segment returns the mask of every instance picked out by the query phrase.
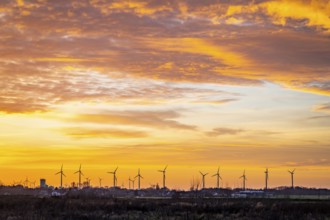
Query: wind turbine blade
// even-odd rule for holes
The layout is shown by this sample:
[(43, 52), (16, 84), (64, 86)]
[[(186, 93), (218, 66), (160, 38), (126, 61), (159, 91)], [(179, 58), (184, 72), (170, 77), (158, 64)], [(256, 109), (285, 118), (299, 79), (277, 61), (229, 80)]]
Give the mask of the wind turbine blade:
[(209, 174), (207, 173), (203, 175), (205, 175), (205, 176)]
[(140, 175), (140, 176), (142, 179), (144, 178)]
[(168, 166), (167, 164), (164, 169), (165, 172)]
[(115, 174), (118, 168), (118, 165), (114, 172)]
[(138, 177), (140, 175), (138, 175), (134, 177), (134, 179)]
[(199, 171), (202, 176), (204, 174), (200, 171)]
[(74, 172), (74, 174), (79, 173), (79, 171), (75, 171), (77, 172)]
[(294, 173), (296, 169), (295, 168), (292, 172)]
[(57, 173), (54, 174), (57, 175), (61, 173), (61, 171), (60, 171)]
[(222, 181), (222, 177), (220, 176), (219, 177)]
[(63, 173), (61, 174), (65, 177), (67, 176)]
[(212, 177), (217, 176), (217, 174), (213, 174), (215, 175), (212, 175)]
[(81, 172), (80, 172), (83, 177), (85, 175)]

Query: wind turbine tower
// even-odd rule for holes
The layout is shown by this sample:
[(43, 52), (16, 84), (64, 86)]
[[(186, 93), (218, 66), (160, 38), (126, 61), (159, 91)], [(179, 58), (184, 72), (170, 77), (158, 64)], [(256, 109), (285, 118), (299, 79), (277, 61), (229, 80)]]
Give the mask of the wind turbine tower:
[(243, 173), (243, 175), (239, 178), (243, 178), (243, 190), (247, 189), (246, 188), (246, 181), (247, 179), (245, 173), (245, 169)]
[(222, 181), (221, 175), (220, 177), (220, 172), (219, 171), (220, 167), (218, 167), (217, 173), (212, 176), (213, 177), (215, 177), (216, 175), (217, 179), (217, 187), (219, 190), (220, 186), (220, 178)]
[(266, 168), (265, 175), (265, 190), (269, 189), (268, 188), (268, 184), (269, 174), (268, 168)]
[(291, 171), (289, 169), (288, 171), (291, 175), (291, 186), (293, 190), (294, 188), (294, 175), (295, 169)]
[(63, 184), (63, 176), (66, 177), (66, 176), (63, 171), (63, 165), (62, 163), (61, 169), (58, 173), (54, 174), (56, 175), (60, 174), (60, 188), (62, 188)]
[(165, 182), (166, 178), (166, 174), (167, 164), (164, 169), (165, 170), (158, 170), (158, 172), (162, 172), (163, 174), (163, 187), (165, 190), (166, 186)]
[(99, 177), (99, 186), (101, 189), (102, 185), (102, 178)]
[(78, 181), (78, 188), (81, 188), (82, 184), (81, 183), (81, 176), (85, 176), (84, 175), (81, 170), (81, 163), (79, 168), (80, 169), (73, 174), (76, 174), (78, 173), (79, 178)]
[(118, 165), (117, 168), (112, 172), (108, 172), (109, 174), (113, 174), (113, 187), (116, 187), (117, 182), (116, 171), (117, 173)]
[(199, 171), (202, 176), (202, 184), (203, 188), (202, 186), (203, 190), (205, 187), (205, 176), (209, 174), (207, 173), (204, 174), (200, 171)]
[[(143, 178), (140, 174), (140, 169), (138, 169), (138, 175), (134, 178), (138, 178), (138, 190), (140, 190), (140, 179)], [(134, 183), (133, 182), (133, 184), (134, 184)], [(134, 186), (133, 185), (133, 187), (134, 187)]]

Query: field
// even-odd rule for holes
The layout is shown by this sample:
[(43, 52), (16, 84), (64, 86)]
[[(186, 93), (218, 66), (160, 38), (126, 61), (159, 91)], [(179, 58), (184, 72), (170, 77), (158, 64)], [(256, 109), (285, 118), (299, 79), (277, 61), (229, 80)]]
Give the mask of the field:
[(32, 196), (0, 196), (0, 219), (9, 220), (42, 220), (73, 219), (71, 220), (88, 219), (211, 219), (297, 219), (330, 219), (330, 200), (299, 200), (277, 199), (244, 199), (224, 198), (220, 199), (214, 198), (170, 198), (166, 199), (162, 198), (155, 198), (151, 199), (143, 198), (102, 198), (74, 197), (40, 198)]

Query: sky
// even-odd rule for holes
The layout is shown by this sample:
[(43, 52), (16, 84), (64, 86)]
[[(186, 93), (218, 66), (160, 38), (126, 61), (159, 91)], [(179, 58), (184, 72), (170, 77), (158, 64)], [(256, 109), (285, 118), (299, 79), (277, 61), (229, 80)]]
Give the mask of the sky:
[(0, 5), (0, 181), (5, 185), (27, 179), (38, 182), (40, 178), (46, 178), (49, 185), (59, 186), (59, 176), (55, 175), (63, 163), (65, 185), (79, 181), (75, 173), (81, 163), (84, 178), (91, 178), (91, 185), (98, 185), (98, 178), (102, 178), (103, 185), (111, 186), (113, 177), (108, 173), (118, 167), (118, 185), (128, 187), (128, 177), (134, 178), (139, 167), (143, 178), (140, 186), (147, 187), (162, 182), (162, 174), (156, 171), (167, 166), (167, 187), (187, 190), (193, 182), (201, 179), (200, 171), (210, 174), (206, 176), (206, 187), (216, 187), (216, 179), (212, 176), (220, 166), (222, 187), (242, 187), (240, 176), (246, 171), (247, 187), (258, 188), (264, 187), (264, 170), (269, 167), (269, 187), (286, 186), (291, 184), (289, 170), (296, 169), (295, 185), (307, 187), (330, 187), (330, 2), (326, 0), (159, 0), (59, 0), (55, 1), (37, 0), (1, 0)]

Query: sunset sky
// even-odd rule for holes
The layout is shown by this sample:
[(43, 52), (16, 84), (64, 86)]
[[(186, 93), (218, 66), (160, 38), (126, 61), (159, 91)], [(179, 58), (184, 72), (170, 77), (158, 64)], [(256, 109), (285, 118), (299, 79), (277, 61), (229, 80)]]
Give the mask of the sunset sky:
[(162, 174), (156, 171), (168, 164), (167, 183), (169, 188), (188, 189), (192, 180), (200, 178), (199, 171), (211, 173), (206, 177), (206, 187), (216, 187), (216, 180), (213, 176), (219, 165), (224, 187), (240, 187), (243, 182), (239, 179), (245, 168), (247, 177), (247, 187), (264, 187), (264, 168), (269, 167), (269, 187), (291, 185), (288, 169), (296, 169), (295, 180), (296, 185), (308, 187), (330, 187), (330, 0), (177, 0), (48, 0), (0, 0), (0, 181), (6, 185), (28, 178), (33, 182), (45, 177), (49, 185), (59, 186), (59, 176), (54, 176), (63, 163), (66, 185), (79, 179), (74, 173), (81, 163), (83, 173), (92, 180), (92, 185), (98, 185), (98, 177), (103, 178), (103, 185), (112, 185), (112, 176), (106, 173), (118, 167), (118, 185), (128, 186), (128, 178), (136, 176), (139, 167), (143, 178), (141, 185), (145, 187), (161, 182)]

